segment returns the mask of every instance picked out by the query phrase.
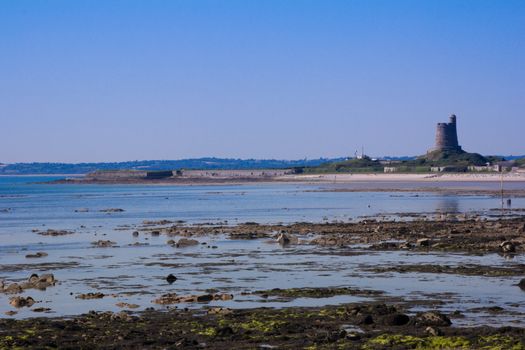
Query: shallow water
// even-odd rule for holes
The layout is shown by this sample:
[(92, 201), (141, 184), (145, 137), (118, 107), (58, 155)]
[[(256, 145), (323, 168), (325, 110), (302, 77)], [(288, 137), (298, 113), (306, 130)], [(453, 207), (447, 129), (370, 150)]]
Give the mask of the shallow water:
[[(452, 212), (482, 212), (498, 206), (500, 200), (489, 196), (447, 196), (431, 193), (404, 193), (372, 192), (314, 192), (320, 185), (265, 184), (234, 186), (55, 185), (31, 184), (49, 178), (13, 177), (0, 177), (0, 210), (8, 209), (0, 213), (0, 278), (10, 282), (25, 280), (33, 273), (52, 272), (59, 282), (45, 291), (27, 290), (21, 295), (29, 295), (39, 302), (33, 307), (49, 307), (53, 311), (45, 316), (73, 315), (93, 310), (120, 310), (115, 304), (120, 301), (138, 304), (140, 311), (148, 307), (164, 308), (151, 302), (164, 293), (190, 294), (205, 293), (209, 289), (235, 295), (232, 301), (216, 301), (209, 304), (235, 308), (313, 306), (400, 297), (413, 301), (412, 312), (428, 308), (421, 302), (438, 299), (445, 303), (431, 306), (448, 312), (486, 306), (501, 306), (506, 312), (496, 317), (480, 311), (468, 312), (464, 318), (454, 320), (454, 324), (470, 325), (483, 324), (516, 324), (525, 314), (523, 303), (525, 293), (515, 286), (521, 277), (492, 277), (413, 273), (371, 273), (366, 268), (404, 263), (423, 264), (505, 266), (525, 263), (523, 256), (519, 255), (510, 261), (496, 254), (480, 256), (452, 254), (398, 252), (372, 252), (353, 247), (333, 249), (302, 245), (285, 249), (264, 239), (252, 240), (231, 240), (224, 236), (198, 237), (202, 245), (177, 249), (167, 245), (165, 236), (153, 237), (142, 233), (136, 238), (130, 234), (142, 221), (159, 219), (184, 220), (190, 223), (215, 222), (227, 220), (229, 224), (251, 221), (264, 223), (335, 220), (354, 220), (365, 215), (370, 216), (401, 212), (431, 213)], [(339, 296), (327, 298), (299, 298), (289, 301), (244, 293), (275, 288), (332, 287), (338, 286), (385, 291), (381, 297)], [(37, 235), (31, 229), (74, 229), (73, 235), (54, 237)], [(111, 295), (102, 299), (88, 300), (74, 299), (78, 294), (97, 291)], [(90, 242), (108, 238), (119, 245), (115, 248), (93, 248)], [(11, 310), (7, 295), (0, 294), (0, 313)], [(42, 250), (50, 255), (39, 259), (26, 259), (25, 254)], [(15, 317), (21, 318), (41, 315), (23, 307)], [(107, 214), (99, 211), (106, 208), (123, 208), (124, 212)], [(164, 278), (171, 272), (179, 279), (170, 286)], [(525, 207), (525, 199), (519, 198), (512, 201), (515, 207)], [(180, 304), (176, 307), (202, 307), (202, 304)], [(136, 242), (148, 243), (147, 247), (128, 246)], [(81, 208), (87, 208), (89, 212), (74, 212)], [(44, 262), (54, 265), (41, 267)]]

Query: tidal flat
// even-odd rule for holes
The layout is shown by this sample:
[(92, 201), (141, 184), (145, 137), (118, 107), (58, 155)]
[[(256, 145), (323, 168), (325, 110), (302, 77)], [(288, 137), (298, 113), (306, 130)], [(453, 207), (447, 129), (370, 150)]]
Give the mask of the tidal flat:
[(512, 196), (512, 205), (501, 208), (501, 199), (489, 194), (466, 194), (326, 191), (326, 185), (262, 184), (227, 186), (210, 186), (52, 185), (35, 184), (30, 178), (0, 178), (0, 230), (2, 241), (0, 248), (0, 348), (230, 348), (380, 349), (385, 348), (466, 348), (516, 349), (525, 348), (525, 257), (525, 199)]

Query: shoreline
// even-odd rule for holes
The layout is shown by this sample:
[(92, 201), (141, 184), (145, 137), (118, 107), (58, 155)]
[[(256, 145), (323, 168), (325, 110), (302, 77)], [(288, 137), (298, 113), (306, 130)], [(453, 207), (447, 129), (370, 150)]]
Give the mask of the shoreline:
[(415, 174), (381, 174), (368, 173), (366, 174), (307, 174), (287, 175), (272, 177), (265, 176), (255, 177), (176, 177), (160, 179), (131, 178), (97, 179), (82, 177), (51, 181), (45, 183), (62, 184), (150, 184), (154, 185), (163, 184), (183, 185), (218, 184), (275, 183), (301, 183), (325, 184), (370, 183), (385, 182), (398, 183), (402, 182), (419, 183), (467, 182), (478, 182), (482, 183), (487, 182), (521, 182), (525, 183), (525, 173), (491, 173), (477, 174), (471, 173), (437, 174), (433, 173)]

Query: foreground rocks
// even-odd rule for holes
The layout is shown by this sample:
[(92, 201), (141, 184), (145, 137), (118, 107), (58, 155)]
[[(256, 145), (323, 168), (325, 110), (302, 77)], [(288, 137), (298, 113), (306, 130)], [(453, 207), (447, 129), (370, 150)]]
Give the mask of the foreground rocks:
[(234, 310), (223, 308), (212, 308), (206, 313), (196, 310), (146, 311), (136, 315), (126, 312), (113, 313), (109, 312), (92, 313), (71, 318), (55, 318), (19, 320), (0, 319), (2, 334), (0, 338), (0, 348), (13, 348), (36, 349), (45, 348), (172, 349), (247, 349), (268, 348), (291, 349), (477, 349), (485, 348), (504, 349), (522, 349), (525, 345), (525, 332), (524, 328), (451, 327), (446, 323), (447, 316), (436, 312), (425, 315), (409, 315), (396, 305), (373, 304), (356, 304), (319, 308), (257, 309)]
[(189, 303), (205, 303), (210, 302), (216, 300), (229, 300), (233, 299), (233, 295), (229, 294), (213, 294), (191, 295), (178, 295), (175, 293), (167, 293), (156, 299), (153, 302), (157, 304), (168, 305), (166, 304)]
[(73, 231), (65, 230), (61, 230), (47, 229), (49, 230), (42, 231), (34, 230), (37, 234), (45, 236), (59, 236), (70, 235), (74, 233)]
[(91, 246), (92, 245), (95, 247), (104, 248), (111, 247), (115, 247), (117, 243), (109, 240), (99, 240), (97, 241), (91, 242)]
[(32, 274), (27, 281), (18, 283), (18, 282), (9, 283), (4, 281), (0, 281), (0, 292), (8, 294), (16, 294), (21, 293), (25, 290), (30, 289), (35, 289), (44, 290), (50, 286), (54, 286), (56, 282), (55, 278), (53, 274), (41, 274), (43, 275)]
[(249, 239), (272, 238), (281, 245), (306, 243), (326, 247), (344, 247), (354, 245), (368, 245), (369, 250), (399, 250), (444, 251), (478, 253), (520, 254), (525, 252), (525, 217), (507, 219), (463, 218), (456, 217), (451, 219), (446, 218), (442, 220), (428, 219), (418, 219), (411, 221), (379, 221), (372, 219), (349, 223), (298, 223), (287, 225), (266, 225), (255, 223), (246, 223), (233, 226), (221, 224), (183, 225), (179, 223), (164, 227), (144, 227), (142, 231), (149, 232), (155, 231), (159, 234), (183, 237), (179, 241), (169, 240), (168, 244), (181, 247), (195, 245), (199, 242), (188, 237), (215, 235), (226, 235), (233, 239)]

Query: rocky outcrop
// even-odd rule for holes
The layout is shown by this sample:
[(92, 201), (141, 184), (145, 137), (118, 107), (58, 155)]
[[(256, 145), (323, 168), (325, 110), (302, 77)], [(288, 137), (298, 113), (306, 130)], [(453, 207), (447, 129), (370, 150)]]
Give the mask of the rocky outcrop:
[(11, 305), (14, 307), (18, 308), (25, 307), (31, 307), (35, 302), (35, 300), (31, 297), (30, 296), (26, 297), (17, 296), (17, 297), (10, 298), (9, 303)]
[(233, 295), (229, 294), (213, 294), (191, 295), (178, 295), (175, 293), (167, 293), (158, 298), (153, 301), (154, 303), (164, 305), (180, 303), (206, 303), (215, 300), (229, 300), (233, 299)]
[(53, 274), (44, 274), (40, 276), (36, 274), (32, 274), (26, 282), (21, 282), (19, 283), (15, 282), (7, 285), (4, 281), (0, 282), (0, 292), (8, 294), (15, 294), (20, 293), (27, 289), (34, 289), (45, 290), (46, 288), (54, 285), (56, 281)]

